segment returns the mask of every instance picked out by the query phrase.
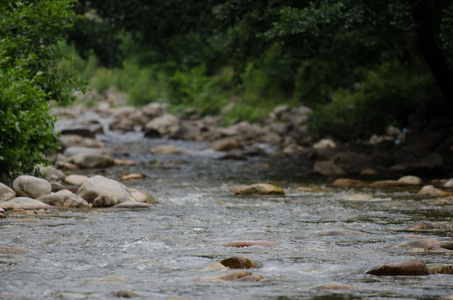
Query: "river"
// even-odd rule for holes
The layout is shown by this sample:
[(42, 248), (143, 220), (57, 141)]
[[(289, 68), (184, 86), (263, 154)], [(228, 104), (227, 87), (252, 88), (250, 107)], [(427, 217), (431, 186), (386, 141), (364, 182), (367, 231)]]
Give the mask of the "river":
[[(205, 143), (142, 138), (134, 135), (120, 138), (100, 135), (110, 149), (126, 149), (140, 165), (116, 167), (105, 170), (87, 170), (85, 174), (99, 174), (118, 179), (119, 173), (132, 172), (146, 174), (146, 179), (125, 183), (131, 187), (146, 190), (160, 202), (148, 209), (120, 209), (62, 210), (57, 214), (11, 217), (0, 220), (1, 245), (27, 250), (27, 253), (0, 253), (0, 299), (117, 299), (123, 290), (138, 299), (410, 299), (439, 299), (453, 293), (450, 275), (408, 276), (391, 276), (381, 277), (365, 274), (366, 270), (378, 265), (416, 258), (428, 264), (448, 264), (452, 258), (451, 254), (416, 252), (395, 246), (415, 239), (416, 234), (444, 241), (452, 240), (452, 231), (411, 232), (404, 227), (428, 221), (451, 222), (452, 206), (434, 206), (436, 199), (416, 194), (419, 188), (389, 189), (333, 187), (330, 180), (310, 175), (311, 162), (300, 159), (251, 156), (244, 160), (221, 160), (222, 153), (206, 150)], [(226, 271), (202, 272), (207, 265), (234, 255), (241, 255), (261, 263), (263, 267), (250, 270), (264, 278), (259, 282), (206, 282), (199, 279), (226, 273)], [(262, 182), (273, 183), (285, 189), (285, 196), (236, 196), (232, 190), (236, 186)], [(184, 150), (187, 154), (164, 156), (152, 155), (147, 150), (161, 144), (170, 144)], [(234, 241), (272, 241), (276, 246), (226, 247), (222, 244)], [(372, 196), (365, 200), (348, 199), (345, 195), (363, 193)], [(322, 288), (326, 284), (344, 285), (350, 288), (333, 290)], [(301, 186), (319, 189), (319, 193), (299, 191)]]

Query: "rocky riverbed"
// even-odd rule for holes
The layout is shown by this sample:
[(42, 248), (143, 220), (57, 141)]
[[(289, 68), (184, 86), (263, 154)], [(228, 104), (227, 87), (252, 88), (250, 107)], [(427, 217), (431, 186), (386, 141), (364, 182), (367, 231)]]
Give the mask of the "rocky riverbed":
[(280, 299), (307, 299), (327, 297), (426, 299), (449, 297), (451, 276), (452, 226), (453, 181), (445, 164), (449, 158), (448, 139), (433, 141), (439, 151), (428, 151), (427, 142), (397, 144), (406, 136), (394, 129), (389, 129), (389, 135), (358, 144), (346, 145), (330, 139), (323, 139), (310, 132), (304, 124), (309, 110), (302, 106), (293, 109), (278, 107), (260, 124), (240, 123), (224, 128), (216, 118), (190, 115), (185, 120), (169, 114), (163, 105), (154, 103), (140, 109), (129, 107), (112, 108), (104, 101), (96, 109), (76, 108), (56, 108), (56, 113), (62, 117), (56, 127), (64, 133), (60, 138), (62, 152), (52, 154), (52, 166), (40, 168), (46, 179), (20, 175), (11, 185), (0, 184), (0, 226), (4, 232), (0, 246), (0, 263), (3, 285), (0, 298), (33, 299), (82, 299), (128, 297), (148, 299)]

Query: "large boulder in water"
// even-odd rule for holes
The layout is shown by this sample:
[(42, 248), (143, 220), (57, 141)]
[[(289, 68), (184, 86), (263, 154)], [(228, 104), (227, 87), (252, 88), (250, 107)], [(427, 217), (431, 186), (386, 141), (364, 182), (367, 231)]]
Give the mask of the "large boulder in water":
[(88, 202), (93, 203), (95, 199), (101, 196), (108, 194), (113, 194), (117, 201), (115, 204), (112, 203), (111, 205), (115, 205), (119, 203), (128, 202), (137, 202), (134, 198), (124, 185), (114, 180), (105, 177), (100, 175), (98, 175), (88, 179), (82, 184), (78, 190), (77, 194)]
[(18, 197), (13, 199), (6, 201), (0, 203), (0, 208), (7, 209), (22, 209), (26, 210), (45, 209), (51, 209), (55, 208), (38, 200), (33, 199), (28, 197)]
[(14, 180), (13, 185), (14, 190), (18, 196), (29, 197), (35, 199), (52, 192), (52, 187), (51, 183), (44, 179), (26, 175), (21, 175)]

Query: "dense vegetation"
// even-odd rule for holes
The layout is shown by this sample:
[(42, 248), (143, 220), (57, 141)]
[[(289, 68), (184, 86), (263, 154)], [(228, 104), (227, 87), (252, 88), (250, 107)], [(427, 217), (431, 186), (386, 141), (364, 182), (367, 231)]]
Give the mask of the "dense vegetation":
[[(236, 99), (230, 112), (230, 119), (256, 119), (277, 103), (303, 103), (316, 109), (310, 123), (323, 134), (332, 134), (342, 139), (366, 138), (390, 125), (401, 127), (407, 126), (408, 118), (419, 106), (444, 100), (453, 101), (452, 51), (453, 47), (453, 5), (451, 1), (439, 0), (434, 1), (380, 0), (371, 3), (358, 0), (333, 0), (315, 1), (275, 0), (253, 1), (246, 0), (160, 1), (80, 1), (76, 7), (76, 12), (86, 16), (70, 32), (68, 40), (74, 43), (82, 56), (88, 57), (91, 52), (107, 67), (124, 66), (123, 74), (139, 74), (135, 82), (131, 80), (120, 88), (131, 90), (132, 102), (140, 105), (164, 96), (172, 106), (181, 110), (189, 106), (196, 106), (201, 113), (216, 113), (232, 99)], [(126, 75), (110, 72), (110, 81)], [(151, 89), (143, 89), (144, 82), (151, 82)], [(258, 103), (262, 112), (255, 111)], [(93, 81), (102, 81), (98, 75)]]
[(42, 1), (3, 1), (0, 13), (0, 160), (0, 174), (13, 175), (20, 173), (33, 173), (37, 164), (46, 163), (46, 159), (42, 154), (58, 147), (53, 126), (55, 119), (50, 113), (49, 101), (54, 100), (62, 102), (70, 101), (73, 90), (80, 85), (75, 74), (59, 68), (60, 55), (58, 53), (58, 46), (63, 40), (64, 30), (72, 24), (73, 15), (70, 9), (71, 1), (56, 1), (44, 0)]

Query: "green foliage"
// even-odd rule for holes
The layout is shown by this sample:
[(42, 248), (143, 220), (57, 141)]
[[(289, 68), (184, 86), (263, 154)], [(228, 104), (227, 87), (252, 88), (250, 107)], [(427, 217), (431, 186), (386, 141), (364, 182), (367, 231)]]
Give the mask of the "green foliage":
[(77, 77), (69, 71), (59, 67), (58, 62), (61, 58), (57, 52), (57, 46), (62, 40), (64, 28), (70, 26), (72, 21), (72, 13), (69, 9), (73, 1), (52, 1), (48, 0), (35, 2), (25, 1), (6, 1), (0, 13), (0, 164), (0, 172), (13, 176), (19, 173), (34, 173), (36, 164), (47, 163), (43, 153), (58, 148), (53, 127), (56, 118), (50, 114), (49, 100), (56, 100), (62, 102), (71, 101), (71, 94), (76, 86), (80, 83)]

